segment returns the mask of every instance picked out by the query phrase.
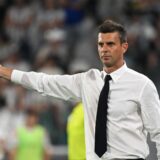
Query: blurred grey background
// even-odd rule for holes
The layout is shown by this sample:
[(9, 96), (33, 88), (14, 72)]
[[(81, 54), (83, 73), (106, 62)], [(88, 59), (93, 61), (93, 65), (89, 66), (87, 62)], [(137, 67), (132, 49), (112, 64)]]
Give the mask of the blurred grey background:
[[(69, 74), (79, 70), (86, 70), (90, 68), (97, 68), (101, 69), (101, 65), (97, 53), (97, 26), (106, 19), (113, 19), (125, 25), (128, 33), (129, 49), (126, 54), (126, 61), (128, 66), (148, 76), (155, 84), (160, 93), (160, 33), (160, 0), (95, 0), (0, 0), (0, 63), (4, 65), (25, 71), (33, 70), (50, 74)], [(6, 124), (0, 124), (0, 140), (2, 136), (5, 139), (12, 129), (17, 127), (23, 120), (23, 112), (25, 108), (32, 107), (37, 108), (40, 113), (40, 123), (47, 129), (53, 149), (53, 156), (54, 160), (63, 160), (67, 159), (67, 144), (66, 125), (68, 116), (72, 109), (75, 103), (61, 101), (40, 96), (39, 94), (29, 91), (0, 79), (0, 96), (2, 100), (0, 102), (1, 109), (6, 111), (0, 113), (5, 116), (0, 116), (0, 122), (6, 122)], [(156, 160), (156, 152), (155, 145), (149, 141), (151, 152), (147, 160)]]

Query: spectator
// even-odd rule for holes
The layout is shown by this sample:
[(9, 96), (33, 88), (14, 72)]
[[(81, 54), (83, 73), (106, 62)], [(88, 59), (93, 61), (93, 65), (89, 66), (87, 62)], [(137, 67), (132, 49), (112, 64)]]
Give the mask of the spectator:
[(83, 107), (82, 103), (78, 103), (74, 108), (72, 112), (69, 117), (67, 126), (68, 144), (68, 159), (71, 160), (77, 160), (75, 159), (84, 160), (86, 159), (85, 148), (85, 141), (84, 124), (84, 116)]
[(27, 33), (32, 22), (33, 18), (33, 13), (29, 5), (28, 0), (14, 0), (14, 4), (8, 8), (7, 13), (6, 11), (5, 26), (6, 31), (13, 42), (21, 43), (21, 41), (27, 41)]
[[(35, 59), (35, 67), (38, 68), (47, 68), (42, 65), (47, 65), (47, 62), (44, 61), (48, 61), (49, 62), (52, 58), (52, 63), (53, 64), (49, 63), (51, 66), (48, 65), (48, 68), (50, 71), (52, 67), (52, 70), (56, 70), (51, 74), (55, 74), (59, 72), (61, 74), (62, 72), (60, 68), (63, 68), (63, 70), (66, 66), (67, 60), (66, 62), (67, 52), (67, 46), (65, 42), (66, 42), (66, 36), (64, 31), (59, 29), (55, 29), (47, 31), (44, 37), (46, 43), (43, 44), (42, 47), (40, 47), (39, 51), (36, 56)], [(54, 61), (54, 65), (53, 63)]]
[(38, 125), (38, 113), (34, 110), (32, 109), (28, 109), (26, 112), (26, 121), (24, 126), (17, 128), (14, 137), (11, 138), (11, 142), (8, 144), (10, 145), (9, 148), (10, 149), (9, 160), (28, 160), (28, 155), (30, 160), (48, 160), (50, 159), (50, 155), (49, 153), (50, 147), (48, 138), (44, 128), (42, 126)]
[(64, 11), (59, 8), (58, 7), (55, 0), (41, 0), (40, 7), (40, 8), (37, 14), (37, 21), (39, 28), (40, 33), (43, 37), (43, 32), (44, 34), (46, 30), (47, 31), (51, 29), (60, 28), (64, 27), (63, 26), (64, 20), (65, 14), (64, 16)]

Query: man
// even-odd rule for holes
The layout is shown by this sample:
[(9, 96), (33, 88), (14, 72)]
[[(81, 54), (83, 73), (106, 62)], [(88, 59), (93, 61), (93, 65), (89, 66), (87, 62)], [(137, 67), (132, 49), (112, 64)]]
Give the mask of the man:
[[(60, 98), (66, 100), (74, 99), (83, 102), (84, 106), (85, 127), (86, 145), (86, 154), (87, 160), (124, 160), (133, 159), (138, 160), (145, 159), (149, 152), (146, 140), (147, 132), (150, 132), (152, 140), (156, 142), (158, 159), (160, 160), (160, 104), (157, 91), (153, 83), (147, 77), (128, 68), (124, 61), (124, 54), (127, 50), (128, 46), (126, 32), (123, 26), (110, 20), (106, 20), (99, 28), (98, 39), (98, 49), (100, 58), (103, 64), (103, 72), (96, 69), (92, 69), (83, 73), (72, 75), (58, 75), (54, 76), (41, 73), (29, 72), (24, 72), (10, 69), (0, 66), (0, 73), (1, 77), (8, 79), (14, 82), (35, 90), (44, 95), (52, 96), (56, 98)], [(104, 99), (104, 93), (106, 93), (106, 97)], [(104, 140), (100, 139), (103, 135)], [(104, 123), (106, 127), (103, 132), (104, 127)], [(100, 129), (96, 129), (98, 125)], [(101, 145), (97, 145), (98, 141)], [(102, 123), (103, 127), (100, 128)]]

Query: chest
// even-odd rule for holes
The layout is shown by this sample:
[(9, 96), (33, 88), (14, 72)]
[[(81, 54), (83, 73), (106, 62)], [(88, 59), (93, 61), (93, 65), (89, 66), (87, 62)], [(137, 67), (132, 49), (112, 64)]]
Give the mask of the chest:
[(29, 131), (30, 130), (23, 129), (23, 130), (21, 129), (18, 134), (18, 139), (20, 147), (21, 146), (35, 147), (39, 145), (42, 145), (44, 133), (40, 130), (37, 129)]
[[(131, 81), (120, 81), (116, 83), (115, 84), (112, 80), (110, 83), (110, 88), (108, 98), (108, 112), (112, 117), (116, 117), (122, 115), (122, 116), (126, 116), (133, 113), (138, 111), (139, 110), (138, 99), (139, 92), (139, 88), (137, 88), (137, 84)], [(88, 111), (91, 110), (97, 110), (98, 103), (99, 99), (99, 96), (104, 84), (103, 80), (97, 80), (93, 81), (90, 81), (89, 84), (91, 85), (85, 85), (84, 90), (83, 92), (85, 96), (84, 97), (86, 104), (87, 109), (88, 107)], [(106, 97), (107, 99), (107, 94)]]

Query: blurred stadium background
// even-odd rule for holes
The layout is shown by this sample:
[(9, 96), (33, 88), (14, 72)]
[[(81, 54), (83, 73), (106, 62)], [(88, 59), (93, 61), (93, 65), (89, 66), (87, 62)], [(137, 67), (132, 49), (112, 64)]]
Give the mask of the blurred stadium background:
[[(97, 40), (97, 32), (96, 27), (103, 21), (108, 18), (116, 20), (126, 25), (128, 33), (129, 49), (125, 56), (128, 66), (148, 76), (156, 84), (159, 94), (160, 92), (160, 5), (160, 0), (95, 0), (0, 0), (0, 63), (4, 65), (25, 71), (33, 70), (50, 74), (70, 74), (78, 70), (86, 70), (90, 68), (97, 68), (101, 69), (101, 65), (98, 58), (96, 42)], [(67, 143), (66, 124), (68, 116), (74, 106), (74, 102), (66, 102), (47, 97), (43, 97), (32, 91), (27, 90), (3, 80), (0, 80), (0, 110), (5, 110), (5, 112), (0, 111), (0, 139), (5, 137), (23, 121), (23, 112), (25, 108), (32, 107), (36, 107), (40, 113), (40, 123), (47, 129), (53, 148), (53, 156), (54, 160), (67, 160)], [(154, 144), (149, 141), (151, 154), (147, 160), (156, 160), (156, 152)]]

